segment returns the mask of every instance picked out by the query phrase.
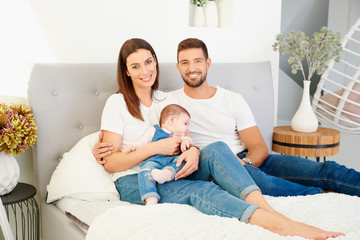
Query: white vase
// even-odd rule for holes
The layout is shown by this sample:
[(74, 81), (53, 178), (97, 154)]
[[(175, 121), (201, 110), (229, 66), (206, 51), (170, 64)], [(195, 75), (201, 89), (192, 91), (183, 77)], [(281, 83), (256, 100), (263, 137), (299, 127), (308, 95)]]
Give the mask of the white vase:
[(316, 116), (311, 106), (309, 91), (310, 89), (310, 85), (311, 81), (307, 80), (303, 80), (304, 85), (302, 99), (300, 105), (291, 122), (291, 126), (294, 131), (301, 132), (314, 132), (317, 130), (318, 126), (318, 121)]
[(233, 0), (216, 0), (218, 11), (218, 18), (219, 22), (218, 26), (222, 28), (227, 27), (231, 27), (233, 22), (233, 13), (234, 11)]
[(204, 27), (205, 23), (205, 20), (204, 11), (203, 7), (200, 7), (196, 6), (194, 10), (193, 26), (198, 27)]
[(4, 195), (11, 192), (15, 187), (17, 184), (19, 180), (20, 175), (20, 171), (19, 166), (16, 159), (13, 155), (6, 154), (5, 152), (0, 152), (0, 196)]
[(207, 28), (208, 27), (218, 27), (218, 21), (219, 23), (218, 16), (218, 11), (216, 3), (213, 1), (208, 1), (204, 7), (205, 20)]

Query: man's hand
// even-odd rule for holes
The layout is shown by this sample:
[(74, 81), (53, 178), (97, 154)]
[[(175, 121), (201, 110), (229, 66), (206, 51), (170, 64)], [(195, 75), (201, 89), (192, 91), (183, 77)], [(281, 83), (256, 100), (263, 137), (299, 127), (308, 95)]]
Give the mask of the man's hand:
[(198, 149), (194, 147), (192, 147), (187, 151), (183, 152), (178, 158), (176, 166), (179, 167), (184, 160), (187, 163), (176, 173), (175, 177), (175, 180), (189, 176), (189, 175), (198, 170), (199, 158), (200, 154)]
[(242, 159), (237, 156), (236, 156), (239, 160), (242, 165), (246, 165), (246, 164)]
[(97, 162), (102, 165), (106, 163), (106, 162), (103, 158), (111, 154), (113, 149), (113, 147), (111, 143), (102, 143), (102, 141), (103, 135), (101, 131), (99, 134), (99, 139), (97, 143), (94, 146), (92, 150), (92, 152)]

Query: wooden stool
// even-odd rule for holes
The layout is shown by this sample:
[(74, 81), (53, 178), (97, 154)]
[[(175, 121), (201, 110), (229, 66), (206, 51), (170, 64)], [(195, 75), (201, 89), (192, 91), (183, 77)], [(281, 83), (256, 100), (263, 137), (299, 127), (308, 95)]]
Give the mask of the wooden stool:
[(328, 128), (319, 127), (316, 132), (297, 132), (292, 130), (291, 126), (280, 126), (274, 128), (272, 150), (279, 153), (284, 154), (296, 156), (312, 157), (316, 157), (316, 161), (320, 161), (320, 157), (324, 157), (324, 161), (326, 160), (326, 156), (336, 155), (339, 151), (340, 137), (340, 132), (336, 130)]

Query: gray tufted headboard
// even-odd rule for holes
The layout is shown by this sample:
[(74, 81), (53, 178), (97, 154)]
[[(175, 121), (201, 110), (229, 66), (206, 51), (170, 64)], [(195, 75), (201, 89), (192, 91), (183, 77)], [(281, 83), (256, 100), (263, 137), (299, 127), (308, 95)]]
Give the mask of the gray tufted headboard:
[[(68, 150), (81, 138), (91, 133), (99, 130), (102, 110), (108, 96), (117, 91), (116, 72), (116, 63), (87, 63), (85, 64), (35, 64), (32, 70), (29, 83), (28, 97), (35, 116), (38, 127), (38, 140), (34, 148), (34, 163), (37, 181), (37, 186), (42, 202), (46, 195), (46, 187), (50, 180), (51, 175), (58, 163), (59, 157)], [(254, 113), (257, 122), (270, 150), (271, 144), (274, 117), (273, 98), (273, 85), (270, 62), (258, 62), (256, 63), (213, 63), (208, 74), (208, 81), (210, 85), (217, 85), (241, 93), (248, 102)], [(177, 89), (183, 86), (183, 82), (174, 63), (160, 63), (160, 89), (167, 91)]]

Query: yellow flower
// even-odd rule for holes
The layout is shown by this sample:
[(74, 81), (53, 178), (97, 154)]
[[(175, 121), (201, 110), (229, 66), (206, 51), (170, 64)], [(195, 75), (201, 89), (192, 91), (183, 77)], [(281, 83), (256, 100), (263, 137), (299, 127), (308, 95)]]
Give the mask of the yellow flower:
[(16, 156), (25, 151), (30, 147), (34, 145), (37, 139), (37, 128), (33, 114), (30, 108), (22, 104), (14, 104), (10, 106), (5, 105), (4, 103), (0, 103), (0, 151), (4, 151), (8, 154), (14, 155)]

